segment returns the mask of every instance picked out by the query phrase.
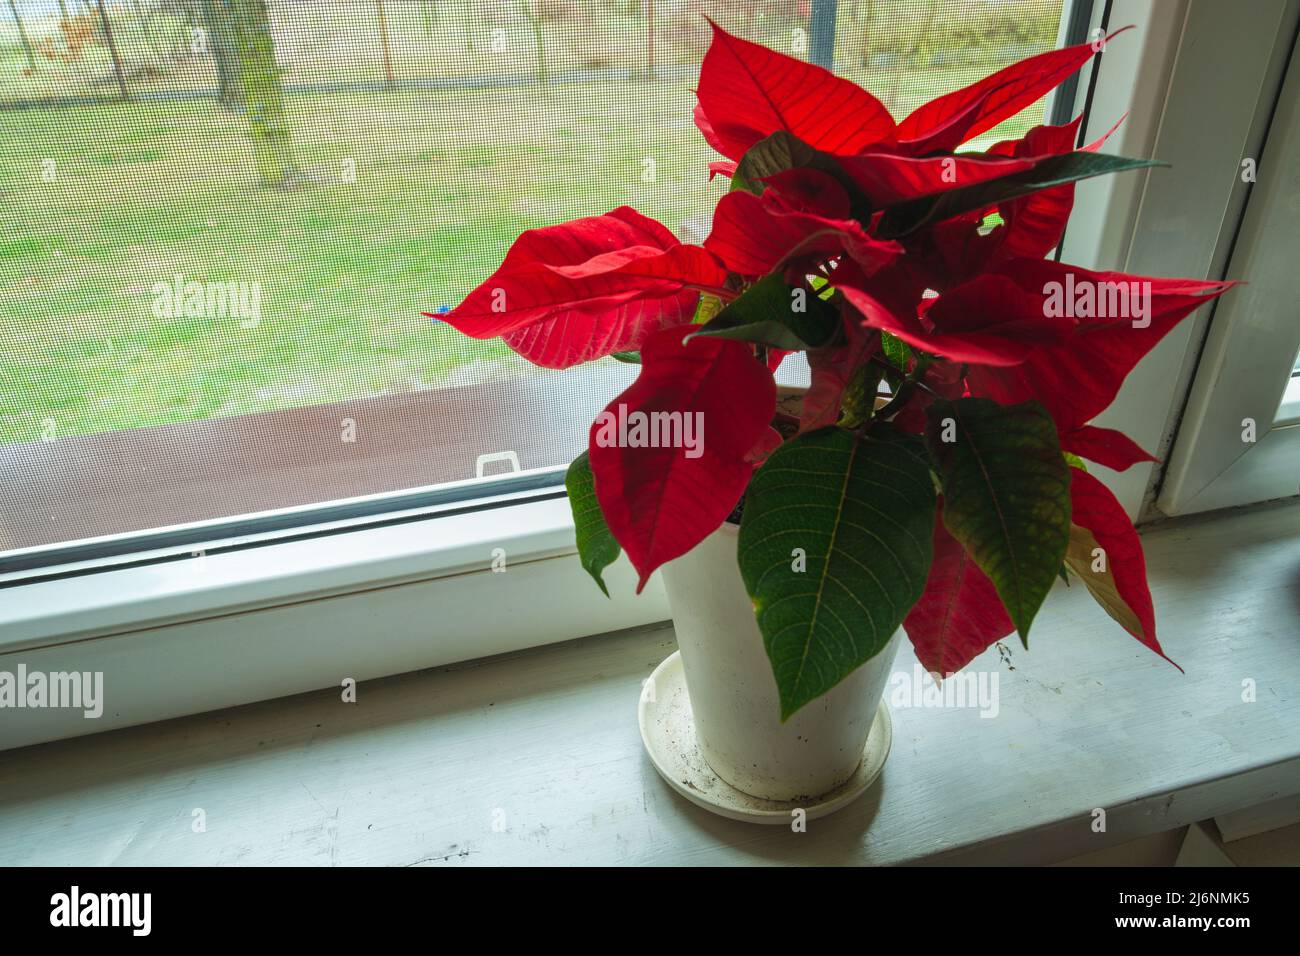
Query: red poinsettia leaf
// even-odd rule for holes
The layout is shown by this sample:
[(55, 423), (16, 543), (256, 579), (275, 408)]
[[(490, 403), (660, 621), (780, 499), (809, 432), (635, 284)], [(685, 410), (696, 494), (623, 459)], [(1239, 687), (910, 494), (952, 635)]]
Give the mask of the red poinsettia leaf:
[(1033, 161), (1001, 157), (990, 158), (975, 156), (911, 157), (873, 151), (864, 155), (837, 157), (839, 164), (875, 208), (879, 209), (912, 199), (1008, 176), (1034, 168)]
[(819, 66), (781, 54), (732, 35), (710, 20), (714, 36), (701, 66), (695, 120), (708, 142), (723, 155), (738, 161), (750, 146), (778, 130), (788, 131), (812, 147), (834, 153), (852, 154), (880, 142), (892, 142), (895, 124), (887, 109), (867, 91)]
[(769, 347), (767, 351), (766, 362), (768, 369), (774, 373), (779, 367), (784, 358), (792, 352), (774, 347)]
[[(897, 125), (897, 138), (903, 141), (920, 139), (942, 128), (976, 101), (983, 101), (975, 116), (966, 126), (960, 142), (966, 142), (1019, 112), (1049, 92), (1084, 65), (1097, 52), (1091, 42), (1045, 52), (1011, 65), (967, 87), (941, 96), (919, 107)], [(1107, 41), (1130, 27), (1125, 27), (1106, 37)]]
[(990, 155), (1019, 158), (1059, 154), (1071, 151), (1074, 147), (1083, 114), (1081, 114), (1067, 124), (1059, 125), (1043, 124), (1033, 127), (1020, 139), (999, 141), (986, 151)]
[(1073, 207), (1076, 185), (1072, 183), (1045, 190), (1008, 204), (1002, 212), (1005, 233), (999, 252), (1008, 257), (1042, 258), (1054, 249), (1060, 241)]
[(679, 244), (665, 226), (624, 206), (607, 214), (525, 232), (511, 248), (501, 266), (448, 315), (436, 316), (466, 334), (480, 339), (502, 336), (511, 347), (538, 365), (561, 368), (614, 352), (635, 349), (647, 332), (692, 318), (698, 287), (717, 287), (726, 281), (726, 272), (704, 248)]
[(833, 219), (847, 219), (850, 215), (850, 199), (844, 188), (834, 177), (823, 171), (802, 167), (798, 167), (776, 173), (761, 180), (768, 187), (761, 198), (771, 209), (789, 212), (802, 212)]
[(1114, 125), (1111, 127), (1100, 137), (1096, 140), (1082, 147), (1082, 151), (1091, 152), (1096, 152), (1109, 138), (1113, 134), (1117, 131), (1129, 114), (1127, 110)]
[[(997, 259), (1041, 258), (1058, 245), (1073, 206), (1075, 183), (1069, 182), (996, 202), (990, 207), (947, 218), (903, 239), (908, 251), (904, 265), (925, 280), (922, 285), (941, 291), (981, 274)], [(988, 152), (1038, 164), (1053, 161), (1053, 157), (1070, 151), (1078, 120), (1064, 126), (1038, 126), (1022, 139), (999, 143)], [(986, 216), (993, 211), (999, 212), (1004, 224), (987, 232), (981, 229)], [(1078, 152), (1094, 152), (1104, 138)]]
[[(1076, 184), (1070, 183), (1016, 199), (1000, 205), (999, 211), (1004, 221), (1002, 243), (998, 254), (1007, 258), (1023, 257), (1040, 258), (1047, 255), (1059, 242), (1073, 208)], [(991, 149), (991, 153), (1015, 156), (1054, 155), (1072, 150), (1082, 118), (1082, 113), (1069, 123), (1061, 126), (1042, 125), (1033, 128), (1021, 140), (999, 143)]]
[(851, 262), (842, 262), (829, 277), (833, 285), (860, 317), (860, 323), (863, 328), (887, 332), (910, 344), (927, 341), (928, 330), (918, 317), (916, 300), (909, 295), (910, 289), (900, 281), (903, 274), (892, 272), (881, 276), (881, 281), (874, 282)]
[[(1011, 405), (1035, 398), (1047, 407), (1062, 434), (1083, 426), (1110, 405), (1128, 373), (1182, 318), (1230, 288), (1235, 283), (1147, 277), (1111, 272), (1096, 272), (1048, 260), (1016, 259), (999, 265), (996, 273), (1012, 279), (1025, 292), (1040, 299), (1039, 315), (1052, 314), (1054, 302), (1073, 313), (1074, 331), (1063, 345), (1035, 348), (1023, 362), (1009, 367), (972, 365), (967, 380), (971, 393)], [(1141, 317), (1130, 304), (1129, 315), (1078, 315), (1086, 296), (1092, 296), (1092, 311), (1115, 312), (1120, 291), (1137, 292)]]
[(737, 164), (735, 161), (727, 160), (710, 161), (708, 165), (709, 173), (709, 179), (711, 180), (716, 176), (721, 175), (730, 180), (735, 175)]
[(641, 346), (642, 367), (638, 378), (599, 415), (590, 432), (589, 457), (597, 499), (609, 528), (639, 573), (638, 593), (656, 568), (688, 551), (723, 523), (743, 493), (754, 467), (748, 456), (763, 440), (775, 412), (776, 390), (772, 374), (753, 355), (748, 343), (713, 337), (696, 337), (684, 342), (695, 326), (683, 325), (652, 333)]
[(869, 275), (893, 260), (903, 251), (897, 243), (870, 238), (856, 220), (829, 218), (782, 208), (778, 199), (765, 200), (744, 191), (732, 191), (720, 199), (715, 210), (712, 229), (703, 246), (733, 271), (745, 276), (763, 276), (785, 265), (812, 264), (847, 252)]
[(1124, 509), (1105, 485), (1095, 477), (1077, 468), (1071, 468), (1072, 523), (1089, 531), (1104, 553), (1105, 566), (1113, 578), (1118, 595), (1141, 626), (1129, 632), (1143, 644), (1170, 662), (1157, 641), (1153, 606), (1146, 577), (1145, 561), (1139, 537)]
[(1123, 471), (1135, 464), (1143, 462), (1159, 462), (1156, 458), (1145, 451), (1127, 436), (1116, 430), (1087, 425), (1061, 435), (1061, 443), (1064, 450), (1117, 471)]
[(1005, 276), (986, 274), (946, 292), (928, 304), (923, 316), (935, 327), (927, 338), (933, 344), (930, 350), (956, 361), (996, 365), (1011, 365), (1022, 362), (1035, 347), (1064, 344), (1074, 330), (1073, 322), (1066, 317), (1050, 317), (1043, 315), (1041, 295), (1031, 295)]
[[(1001, 204), (998, 209), (1005, 223), (997, 232), (1001, 235), (1000, 256), (1007, 258), (1023, 257), (1040, 258), (1048, 254), (1059, 242), (1073, 208), (1076, 184), (1071, 183), (1048, 189)], [(1082, 118), (1082, 114), (1069, 123), (1059, 126), (1043, 125), (1033, 128), (1020, 140), (1000, 142), (988, 151), (993, 154), (1020, 157), (1055, 155), (1072, 150)]]
[(1005, 228), (981, 234), (981, 225), (985, 217), (985, 211), (976, 211), (938, 222), (903, 239), (907, 252), (898, 265), (912, 274), (914, 284), (920, 288), (944, 292), (983, 273), (996, 258), (1005, 234)]
[(879, 348), (880, 337), (877, 331), (864, 328), (856, 319), (845, 323), (846, 344), (833, 349), (818, 349), (807, 352), (810, 369), (810, 385), (801, 402), (799, 430), (800, 434), (836, 424), (840, 417), (843, 396), (850, 379), (859, 365)]
[(762, 434), (756, 444), (745, 456), (746, 460), (756, 465), (760, 464), (783, 443), (783, 437), (776, 429), (769, 426)]
[[(693, 110), (693, 120), (707, 143), (720, 153), (724, 151), (724, 143), (718, 136), (704, 112), (703, 105), (697, 102)], [(736, 162), (741, 157), (736, 157)]]
[(940, 125), (927, 131), (924, 135), (913, 139), (900, 139), (896, 145), (897, 151), (903, 155), (920, 156), (935, 153), (951, 153), (969, 137), (969, 129), (982, 117), (986, 102), (1003, 87), (992, 86), (981, 91), (978, 96)]
[(1013, 633), (1015, 629), (991, 580), (982, 572), (960, 543), (946, 529), (943, 522), (941, 499), (933, 533), (933, 557), (924, 593), (904, 619), (904, 628), (922, 665), (928, 672), (946, 676), (958, 671), (995, 642)]
[(543, 318), (501, 336), (508, 346), (533, 363), (545, 368), (565, 368), (594, 358), (639, 348), (644, 337), (652, 331), (692, 320), (700, 286), (721, 286), (727, 275), (712, 256), (701, 247), (680, 245), (653, 255), (640, 255), (640, 249), (611, 252), (582, 265), (569, 267), (549, 266), (534, 273), (522, 271), (517, 275), (523, 288), (545, 296)]
[(585, 217), (560, 224), (527, 230), (520, 235), (512, 245), (502, 263), (502, 267), (518, 268), (529, 264), (570, 265), (580, 263), (605, 252), (636, 246), (649, 246), (666, 250), (679, 242), (666, 226), (628, 206), (620, 206), (603, 215)]
[[(583, 218), (560, 224), (524, 231), (512, 245), (499, 268), (446, 316), (425, 315), (442, 319), (465, 334), (478, 338), (491, 338), (525, 325), (544, 315), (549, 305), (544, 290), (531, 290), (532, 277), (544, 267), (581, 265), (597, 260), (609, 271), (622, 263), (598, 258), (612, 252), (635, 250), (635, 255), (650, 257), (679, 244), (666, 227), (628, 207), (619, 207), (604, 215)], [(561, 277), (556, 277), (557, 294), (571, 294), (571, 286)], [(518, 280), (520, 275), (529, 276), (525, 281)]]
[(1069, 320), (1045, 318), (1041, 311), (1041, 297), (1032, 297), (1006, 278), (993, 275), (982, 276), (934, 300), (925, 301), (919, 311), (901, 292), (891, 296), (883, 282), (865, 281), (858, 271), (842, 265), (831, 278), (850, 304), (862, 314), (864, 325), (891, 333), (912, 346), (954, 361), (999, 366), (1015, 365), (1025, 360), (1038, 347), (1063, 343), (1074, 329)]

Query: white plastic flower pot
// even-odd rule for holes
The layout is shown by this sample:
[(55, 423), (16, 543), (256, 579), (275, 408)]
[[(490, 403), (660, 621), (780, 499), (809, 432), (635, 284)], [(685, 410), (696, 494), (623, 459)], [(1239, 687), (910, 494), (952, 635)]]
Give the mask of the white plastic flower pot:
[(672, 612), (700, 752), (713, 771), (725, 782), (750, 795), (774, 801), (800, 800), (826, 794), (848, 781), (858, 768), (895, 657), (901, 629), (881, 652), (828, 692), (781, 723), (777, 686), (737, 563), (738, 526), (725, 524), (687, 554), (663, 566), (662, 574)]

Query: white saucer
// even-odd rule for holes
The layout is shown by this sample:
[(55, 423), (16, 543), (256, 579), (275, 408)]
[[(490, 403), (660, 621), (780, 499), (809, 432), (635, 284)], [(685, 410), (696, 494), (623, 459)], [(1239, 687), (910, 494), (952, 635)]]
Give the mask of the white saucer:
[(676, 791), (695, 804), (727, 818), (761, 824), (790, 825), (794, 809), (803, 809), (807, 820), (825, 816), (845, 806), (864, 793), (877, 779), (889, 754), (892, 741), (892, 723), (888, 706), (882, 699), (866, 742), (863, 760), (853, 777), (834, 791), (809, 801), (772, 801), (748, 795), (721, 780), (706, 763), (697, 746), (690, 703), (679, 652), (674, 652), (657, 667), (643, 688), (638, 710), (639, 727), (646, 751), (661, 776)]

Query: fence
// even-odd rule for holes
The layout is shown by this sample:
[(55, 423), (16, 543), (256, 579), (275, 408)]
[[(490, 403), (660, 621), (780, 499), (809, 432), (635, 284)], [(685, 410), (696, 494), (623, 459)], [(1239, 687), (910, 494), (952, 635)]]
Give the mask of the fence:
[(737, 24), (746, 37), (807, 56), (809, 20), (822, 33), (812, 47), (827, 59), (834, 42), (836, 0), (711, 0), (222, 0), (7, 0), (0, 36), (0, 105), (47, 105), (119, 99), (227, 95), (230, 84), (231, 20), (254, 15), (262, 7), (285, 90), (328, 91), (556, 83), (598, 76), (680, 78), (696, 68), (710, 38), (704, 13)]
[(986, 67), (1041, 48), (1042, 37), (1054, 35), (1060, 0), (990, 3), (985, 0), (687, 0), (0, 0), (0, 83), (0, 108), (135, 99), (229, 95), (231, 20), (260, 19), (265, 23), (284, 90), (324, 92), (562, 83), (596, 78), (689, 80), (710, 40), (706, 14), (744, 37), (811, 60), (875, 78), (900, 71)]

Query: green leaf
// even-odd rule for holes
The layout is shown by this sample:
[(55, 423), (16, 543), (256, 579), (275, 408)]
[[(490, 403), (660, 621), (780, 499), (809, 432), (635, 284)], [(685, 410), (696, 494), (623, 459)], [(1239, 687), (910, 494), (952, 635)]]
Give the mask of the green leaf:
[(1166, 164), (1153, 160), (1139, 159), (1085, 152), (1072, 152), (1043, 159), (1034, 168), (1015, 174), (897, 203), (885, 210), (877, 226), (877, 235), (882, 238), (894, 238), (908, 234), (927, 224), (945, 220), (961, 214), (1044, 189), (1100, 175)]
[(789, 286), (779, 275), (768, 275), (759, 280), (719, 312), (697, 332), (692, 334), (744, 340), (792, 351), (821, 347), (829, 343), (838, 332), (840, 324), (836, 311), (807, 289)]
[(884, 648), (924, 589), (931, 560), (936, 498), (921, 442), (885, 424), (862, 436), (836, 426), (808, 433), (780, 446), (757, 471), (747, 491), (739, 535), (739, 566), (757, 618), (778, 687), (782, 721), (829, 690)]
[(613, 358), (620, 362), (631, 364), (641, 364), (641, 356), (639, 351), (624, 351), (610, 353)]
[(886, 358), (895, 368), (904, 373), (908, 372), (908, 367), (912, 352), (910, 347), (900, 339), (888, 332), (881, 331), (882, 348)]
[(871, 209), (860, 187), (844, 170), (834, 156), (814, 148), (787, 131), (778, 130), (749, 148), (739, 162), (732, 181), (732, 190), (742, 189), (760, 196), (765, 188), (763, 179), (791, 169), (806, 168), (825, 173), (839, 182), (849, 196), (852, 216), (864, 223), (871, 221)]
[(702, 293), (699, 298), (696, 310), (692, 319), (692, 324), (705, 324), (710, 320), (722, 309), (723, 303), (719, 297), (708, 293)]
[(622, 550), (607, 525), (595, 494), (594, 477), (589, 464), (588, 453), (584, 451), (570, 465), (566, 474), (565, 484), (574, 518), (577, 546), (581, 563), (605, 594), (609, 596), (608, 589), (602, 577), (602, 571), (619, 557)]
[(1028, 629), (1062, 566), (1069, 541), (1071, 510), (1069, 469), (1060, 449), (1056, 427), (1046, 409), (1035, 400), (1007, 407), (983, 398), (964, 398), (953, 401), (939, 400), (929, 405), (926, 441), (940, 477), (945, 500), (943, 516), (946, 529), (961, 542), (981, 570), (990, 578), (1027, 647)]
[(787, 131), (781, 130), (773, 133), (749, 148), (739, 162), (733, 180), (733, 189), (738, 178), (744, 185), (740, 187), (760, 195), (764, 188), (760, 180), (794, 168), (815, 168), (839, 178), (845, 176), (843, 170), (832, 157), (817, 150)]
[(880, 382), (884, 374), (884, 369), (873, 363), (865, 363), (860, 365), (853, 371), (841, 397), (841, 417), (838, 424), (847, 428), (856, 428), (866, 423), (873, 413)]

